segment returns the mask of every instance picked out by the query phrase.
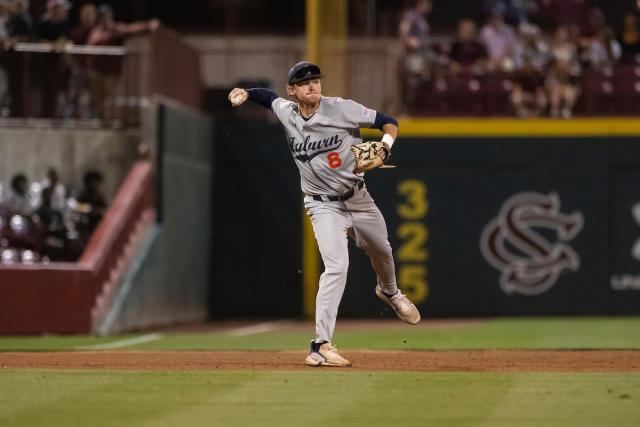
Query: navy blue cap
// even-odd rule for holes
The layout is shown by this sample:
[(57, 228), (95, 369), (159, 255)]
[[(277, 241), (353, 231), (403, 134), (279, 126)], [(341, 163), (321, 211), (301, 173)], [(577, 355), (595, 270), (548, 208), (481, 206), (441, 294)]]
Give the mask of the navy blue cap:
[(292, 67), (288, 74), (288, 82), (290, 85), (296, 83), (307, 80), (312, 79), (324, 77), (321, 73), (320, 68), (316, 65), (310, 62), (303, 61), (299, 62)]

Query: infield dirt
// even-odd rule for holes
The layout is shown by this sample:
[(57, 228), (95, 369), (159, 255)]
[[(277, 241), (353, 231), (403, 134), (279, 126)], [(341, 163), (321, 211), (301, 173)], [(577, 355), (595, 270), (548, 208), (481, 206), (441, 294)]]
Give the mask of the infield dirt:
[(556, 351), (538, 350), (468, 350), (446, 351), (399, 351), (345, 350), (340, 353), (354, 364), (352, 368), (313, 368), (305, 366), (303, 362), (306, 355), (304, 351), (87, 351), (61, 352), (0, 352), (0, 369), (95, 369), (128, 370), (272, 370), (332, 369), (363, 371), (467, 372), (595, 372), (640, 371), (640, 350), (599, 350), (585, 351), (563, 350)]

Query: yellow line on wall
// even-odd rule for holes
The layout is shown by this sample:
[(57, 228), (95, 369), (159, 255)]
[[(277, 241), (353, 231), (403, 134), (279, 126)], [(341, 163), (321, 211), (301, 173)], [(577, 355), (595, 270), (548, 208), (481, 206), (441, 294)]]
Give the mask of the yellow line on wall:
[[(302, 258), (303, 314), (305, 318), (310, 319), (314, 318), (315, 314), (315, 298), (317, 293), (319, 276), (319, 254), (311, 222), (302, 207)], [(319, 0), (306, 0), (306, 59), (311, 62), (318, 64), (319, 60)]]
[[(507, 118), (437, 118), (417, 119), (411, 118), (399, 119), (399, 136), (427, 136), (461, 137), (468, 136), (474, 137), (493, 136), (531, 136), (535, 137), (542, 136), (566, 137), (583, 136), (640, 136), (640, 118), (606, 117), (608, 118), (576, 118), (567, 120), (557, 119), (528, 119), (524, 120)], [(378, 135), (379, 131), (366, 129), (361, 133), (365, 136), (373, 136)]]
[(319, 3), (318, 5), (319, 0), (306, 0), (306, 60), (317, 64), (319, 59), (318, 51), (319, 35)]

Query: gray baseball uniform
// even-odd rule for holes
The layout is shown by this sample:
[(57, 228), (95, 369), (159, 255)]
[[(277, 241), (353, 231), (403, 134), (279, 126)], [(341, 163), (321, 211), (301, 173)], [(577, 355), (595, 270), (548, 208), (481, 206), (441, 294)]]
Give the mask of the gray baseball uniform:
[(377, 113), (351, 100), (323, 96), (315, 113), (306, 121), (301, 115), (297, 103), (280, 98), (273, 99), (270, 107), (284, 127), (287, 136), (289, 149), (300, 172), (302, 190), (306, 195), (304, 200), (324, 264), (325, 270), (320, 277), (318, 293), (316, 299), (316, 342), (332, 340), (339, 305), (346, 285), (349, 260), (347, 235), (351, 237), (359, 248), (364, 249), (370, 258), (379, 284), (390, 295), (397, 291), (394, 262), (384, 219), (364, 185), (363, 174), (354, 174), (355, 159), (350, 147), (363, 141), (358, 129), (372, 127)]
[[(278, 97), (271, 103), (271, 108), (285, 128), (290, 150), (300, 173), (301, 189), (306, 194), (304, 201), (311, 221), (325, 269), (321, 276), (316, 301), (316, 341), (331, 341), (338, 313), (338, 307), (347, 282), (347, 270), (349, 266), (348, 235), (353, 238), (357, 246), (365, 250), (369, 256), (380, 285), (388, 294), (394, 294), (397, 290), (393, 257), (387, 234), (387, 226), (382, 215), (364, 185), (363, 174), (354, 174), (355, 159), (351, 150), (352, 145), (361, 143), (360, 128), (372, 127), (376, 117), (376, 112), (351, 100), (323, 96), (315, 113), (307, 121), (302, 117), (296, 103)], [(330, 201), (327, 196), (343, 195), (351, 190), (355, 193), (345, 201)]]

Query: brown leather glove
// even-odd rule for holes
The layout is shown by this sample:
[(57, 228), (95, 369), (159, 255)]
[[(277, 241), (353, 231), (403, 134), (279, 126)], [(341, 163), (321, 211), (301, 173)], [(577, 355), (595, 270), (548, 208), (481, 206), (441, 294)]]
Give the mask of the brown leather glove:
[[(354, 145), (350, 148), (354, 154), (355, 160), (356, 161), (353, 173), (359, 173), (368, 171), (382, 166), (390, 157), (390, 152), (386, 144), (380, 141), (369, 141)], [(382, 152), (384, 152), (384, 156), (380, 156)]]

